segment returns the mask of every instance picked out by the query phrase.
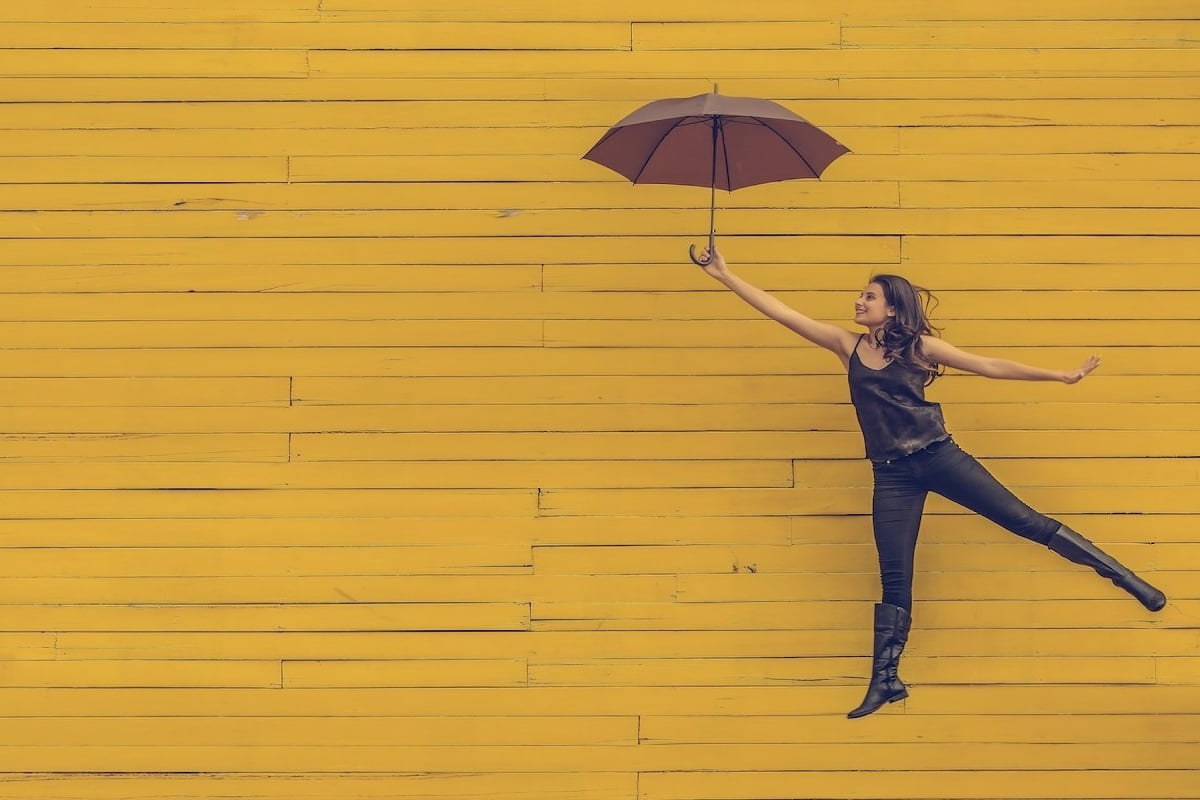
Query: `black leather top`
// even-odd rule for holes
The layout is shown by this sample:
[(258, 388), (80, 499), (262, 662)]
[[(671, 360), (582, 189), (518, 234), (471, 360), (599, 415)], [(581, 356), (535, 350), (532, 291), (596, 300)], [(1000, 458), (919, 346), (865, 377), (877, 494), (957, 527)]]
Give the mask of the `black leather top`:
[(877, 371), (862, 363), (856, 347), (849, 361), (848, 378), (851, 398), (863, 434), (867, 458), (876, 462), (891, 461), (911, 454), (948, 437), (940, 405), (926, 400), (924, 391), (927, 373), (893, 361)]

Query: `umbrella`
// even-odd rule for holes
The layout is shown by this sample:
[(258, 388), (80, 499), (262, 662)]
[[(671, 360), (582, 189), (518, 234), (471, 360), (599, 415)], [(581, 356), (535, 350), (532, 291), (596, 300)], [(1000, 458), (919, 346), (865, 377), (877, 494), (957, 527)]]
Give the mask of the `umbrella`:
[[(849, 150), (826, 133), (776, 102), (763, 99), (720, 95), (714, 85), (714, 92), (692, 97), (657, 100), (639, 108), (611, 128), (583, 157), (612, 169), (635, 183), (711, 186), (709, 253), (715, 242), (715, 192), (718, 188), (728, 191), (765, 183), (803, 178), (818, 178), (827, 166)], [(700, 265), (707, 263), (696, 257), (694, 244), (690, 249), (691, 260)]]

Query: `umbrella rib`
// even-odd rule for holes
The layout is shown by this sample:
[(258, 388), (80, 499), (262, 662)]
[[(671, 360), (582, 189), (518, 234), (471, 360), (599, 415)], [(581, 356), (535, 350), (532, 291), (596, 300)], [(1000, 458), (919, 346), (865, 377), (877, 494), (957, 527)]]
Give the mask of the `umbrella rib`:
[(681, 126), (689, 118), (685, 117), (678, 120), (664, 131), (662, 135), (652, 148), (650, 148), (647, 157), (635, 175), (630, 181), (636, 184), (648, 166), (650, 161), (656, 153), (658, 148), (672, 131)]
[[(728, 153), (728, 148), (727, 137), (725, 133), (725, 116), (719, 116), (714, 119), (714, 126), (718, 128), (720, 134), (722, 150), (724, 156), (726, 180), (727, 191), (731, 192), (734, 190), (730, 168), (730, 161)], [(714, 159), (715, 157), (715, 147), (714, 149)]]
[(799, 157), (814, 176), (819, 178), (819, 172), (813, 168), (811, 164), (803, 154), (781, 133), (761, 118), (753, 118), (754, 122), (763, 126), (774, 133)]

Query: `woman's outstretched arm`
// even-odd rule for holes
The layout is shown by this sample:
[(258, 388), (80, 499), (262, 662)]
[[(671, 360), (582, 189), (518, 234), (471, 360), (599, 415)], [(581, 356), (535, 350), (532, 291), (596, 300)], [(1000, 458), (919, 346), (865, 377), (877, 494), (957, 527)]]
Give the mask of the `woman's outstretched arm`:
[[(748, 304), (766, 316), (780, 323), (809, 341), (833, 352), (846, 363), (858, 340), (857, 334), (838, 326), (816, 320), (793, 309), (769, 293), (756, 287), (730, 272), (721, 254), (714, 247), (711, 260), (702, 269), (736, 294)], [(710, 253), (707, 249), (703, 252), (705, 257)]]
[(1005, 359), (980, 356), (963, 350), (939, 338), (922, 335), (922, 349), (925, 356), (932, 362), (989, 378), (1036, 381), (1057, 381), (1069, 384), (1077, 383), (1093, 371), (1100, 363), (1099, 357), (1094, 355), (1088, 357), (1079, 368), (1067, 370), (1053, 370), (1029, 365)]

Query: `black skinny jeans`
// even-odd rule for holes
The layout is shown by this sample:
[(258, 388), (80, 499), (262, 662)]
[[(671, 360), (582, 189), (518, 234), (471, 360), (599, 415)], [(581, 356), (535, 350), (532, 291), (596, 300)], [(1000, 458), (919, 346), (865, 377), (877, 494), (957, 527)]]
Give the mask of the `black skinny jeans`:
[(874, 462), (873, 527), (879, 559), (884, 602), (902, 607), (911, 612), (915, 549), (927, 493), (932, 491), (979, 514), (1018, 535), (1044, 545), (1060, 527), (1060, 523), (1032, 509), (1003, 486), (975, 459), (949, 438), (910, 455), (888, 462)]

